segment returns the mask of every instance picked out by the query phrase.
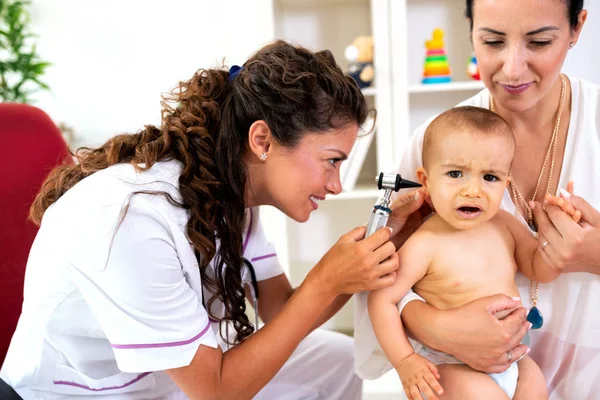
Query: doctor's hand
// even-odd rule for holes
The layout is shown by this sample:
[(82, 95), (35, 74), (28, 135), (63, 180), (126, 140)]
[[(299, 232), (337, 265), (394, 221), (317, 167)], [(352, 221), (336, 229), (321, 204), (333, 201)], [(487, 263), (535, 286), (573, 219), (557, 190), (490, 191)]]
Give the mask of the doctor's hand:
[(342, 294), (353, 294), (358, 292), (377, 289), (389, 286), (395, 281), (396, 271), (399, 266), (398, 256), (395, 250), (395, 246), (390, 242), (391, 230), (386, 228), (379, 229), (370, 236), (365, 239), (366, 227), (357, 227), (341, 237), (309, 273), (303, 284), (311, 284), (320, 289), (321, 293), (336, 297)]
[(395, 200), (390, 207), (392, 213), (388, 221), (387, 227), (392, 228), (392, 241), (396, 247), (398, 249), (419, 226), (423, 223), (424, 219), (433, 211), (427, 202), (427, 198), (422, 189), (418, 189), (413, 191), (401, 194)]
[[(565, 204), (559, 204), (556, 198), (548, 197), (548, 202), (544, 207), (539, 203), (535, 203), (533, 209), (538, 226), (539, 240), (542, 249), (541, 254), (552, 267), (563, 272), (587, 272), (600, 274), (600, 229), (600, 212), (582, 198), (573, 194), (573, 185), (571, 181), (567, 186), (567, 191), (561, 191), (561, 198)], [(580, 218), (576, 218), (569, 212), (571, 205), (576, 212), (580, 212)]]

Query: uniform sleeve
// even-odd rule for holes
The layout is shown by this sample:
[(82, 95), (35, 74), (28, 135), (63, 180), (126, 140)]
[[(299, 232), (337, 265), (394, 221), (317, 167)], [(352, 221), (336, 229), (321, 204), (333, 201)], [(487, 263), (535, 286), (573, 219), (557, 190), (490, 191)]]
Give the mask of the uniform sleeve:
[[(285, 273), (277, 257), (276, 249), (273, 244), (268, 241), (265, 234), (260, 219), (259, 210), (257, 207), (248, 209), (247, 226), (243, 244), (243, 255), (253, 266), (258, 281), (265, 280)], [(249, 282), (249, 278), (246, 270), (243, 277), (243, 282)]]
[(80, 250), (74, 258), (72, 272), (73, 281), (91, 308), (112, 348), (119, 368), (126, 372), (143, 372), (169, 369), (189, 365), (200, 344), (216, 348), (217, 342), (198, 292), (192, 288), (186, 279), (175, 243), (175, 235), (180, 235), (164, 217), (139, 196), (134, 196), (120, 225), (116, 224), (121, 213), (120, 207), (105, 207), (94, 219), (96, 225), (93, 234), (81, 241)]

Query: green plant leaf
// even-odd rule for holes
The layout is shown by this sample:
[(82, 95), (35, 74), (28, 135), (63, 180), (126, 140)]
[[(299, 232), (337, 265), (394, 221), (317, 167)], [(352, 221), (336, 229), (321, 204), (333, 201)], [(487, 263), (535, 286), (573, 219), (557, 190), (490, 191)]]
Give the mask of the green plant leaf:
[(32, 2), (28, 0), (0, 0), (0, 47), (3, 51), (0, 54), (0, 100), (9, 101), (29, 102), (30, 95), (41, 90), (49, 90), (49, 86), (40, 79), (51, 64), (41, 59), (37, 53), (36, 43), (32, 39), (36, 37), (30, 29), (30, 15), (28, 9)]

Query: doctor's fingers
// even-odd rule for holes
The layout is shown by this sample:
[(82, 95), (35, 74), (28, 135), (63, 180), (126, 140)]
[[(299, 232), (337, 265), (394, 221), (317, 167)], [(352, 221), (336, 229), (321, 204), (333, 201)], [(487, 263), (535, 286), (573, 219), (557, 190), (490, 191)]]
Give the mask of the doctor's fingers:
[(380, 247), (386, 243), (391, 243), (389, 241), (392, 235), (392, 229), (388, 227), (378, 228), (371, 236), (365, 238), (359, 242), (360, 247), (365, 250), (371, 252)]
[(399, 267), (399, 260), (397, 254), (394, 253), (392, 257), (374, 267), (372, 273), (370, 281), (367, 285), (369, 286), (369, 290), (374, 290), (383, 288), (391, 286), (395, 282), (397, 275), (397, 270)]
[(396, 248), (392, 242), (386, 242), (378, 248), (371, 252), (371, 253), (366, 259), (369, 264), (377, 264), (382, 262), (396, 253)]

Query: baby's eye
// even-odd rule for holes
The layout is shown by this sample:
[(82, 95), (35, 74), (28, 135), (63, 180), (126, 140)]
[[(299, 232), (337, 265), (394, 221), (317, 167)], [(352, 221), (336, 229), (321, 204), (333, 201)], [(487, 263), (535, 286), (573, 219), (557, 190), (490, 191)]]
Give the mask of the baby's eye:
[(450, 171), (446, 174), (450, 177), (453, 178), (458, 178), (462, 177), (462, 172), (460, 171), (455, 170), (454, 171)]
[(495, 176), (490, 174), (486, 174), (485, 176), (484, 174), (484, 180), (488, 181), (489, 182), (494, 182), (499, 180), (499, 178)]

